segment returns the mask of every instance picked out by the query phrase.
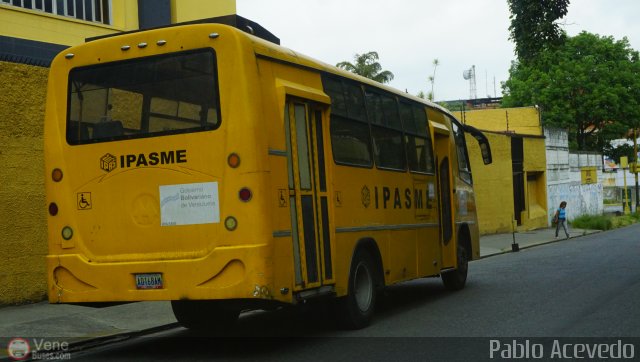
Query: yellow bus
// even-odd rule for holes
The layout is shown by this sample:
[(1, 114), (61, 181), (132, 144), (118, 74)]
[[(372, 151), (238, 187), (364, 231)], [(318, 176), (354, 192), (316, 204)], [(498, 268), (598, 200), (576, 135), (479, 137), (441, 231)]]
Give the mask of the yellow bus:
[(441, 276), (446, 288), (461, 289), (466, 281), (468, 261), (479, 257), (478, 228), (465, 134), (472, 134), (479, 142), (486, 163), (491, 162), (489, 145), (483, 134), (456, 121), (450, 113), (439, 106), (312, 59), (251, 34), (258, 25), (242, 29), (228, 25), (209, 23), (166, 27), (92, 40), (64, 51), (52, 63), (49, 78), (45, 126), (46, 185), (48, 212), (48, 294), (50, 303), (98, 303), (144, 301), (171, 301), (176, 320), (188, 328), (215, 328), (233, 323), (242, 310), (270, 308), (320, 298), (332, 299), (338, 320), (347, 328), (362, 328), (371, 321), (378, 290), (384, 286), (417, 278)]

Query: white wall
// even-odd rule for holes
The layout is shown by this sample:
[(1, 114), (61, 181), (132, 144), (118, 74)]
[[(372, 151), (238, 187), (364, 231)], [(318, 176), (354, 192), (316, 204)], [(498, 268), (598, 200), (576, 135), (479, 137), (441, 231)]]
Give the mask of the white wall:
[[(568, 143), (568, 135), (566, 130), (549, 128), (544, 130), (547, 156), (547, 182), (548, 188), (547, 192), (548, 218), (550, 224), (553, 216), (561, 201), (567, 201), (567, 216), (569, 220), (585, 214), (601, 214), (604, 210), (603, 206), (602, 163), (602, 155), (594, 154), (574, 154), (569, 152)], [(586, 166), (597, 167), (598, 183), (585, 185), (581, 185), (581, 168)]]
[(583, 185), (576, 182), (570, 182), (549, 186), (548, 195), (549, 210), (548, 213), (550, 222), (561, 201), (566, 201), (567, 205), (566, 209), (567, 213), (567, 219), (572, 220), (579, 216), (587, 214), (598, 215), (603, 213), (603, 188), (601, 183)]

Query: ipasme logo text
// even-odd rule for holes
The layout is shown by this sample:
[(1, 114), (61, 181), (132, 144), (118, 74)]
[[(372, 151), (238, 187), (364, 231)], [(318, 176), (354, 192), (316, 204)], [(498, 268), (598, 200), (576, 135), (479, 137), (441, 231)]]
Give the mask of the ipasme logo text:
[(100, 158), (100, 168), (104, 171), (108, 173), (119, 167), (119, 168), (123, 169), (151, 167), (156, 167), (177, 164), (187, 163), (187, 150), (170, 150), (166, 151), (157, 151), (148, 153), (126, 154), (116, 156), (112, 154), (108, 153), (104, 155)]

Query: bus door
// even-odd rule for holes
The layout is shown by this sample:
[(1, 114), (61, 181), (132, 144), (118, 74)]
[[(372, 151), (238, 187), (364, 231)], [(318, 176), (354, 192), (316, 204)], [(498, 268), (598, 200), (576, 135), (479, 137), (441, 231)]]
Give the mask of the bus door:
[(451, 152), (451, 142), (448, 129), (444, 126), (438, 123), (431, 123), (434, 127), (436, 164), (438, 179), (440, 222), (440, 232), (442, 252), (442, 262), (441, 269), (455, 267), (456, 259), (456, 246), (454, 240), (454, 231), (452, 203), (452, 197)]
[(289, 182), (289, 201), (291, 216), (295, 282), (297, 290), (320, 287), (322, 285), (333, 284), (332, 250), (329, 223), (329, 194), (327, 188), (327, 177), (324, 147), (325, 143), (322, 124), (324, 109), (311, 102), (297, 99), (288, 99), (285, 108), (285, 128), (286, 132)]

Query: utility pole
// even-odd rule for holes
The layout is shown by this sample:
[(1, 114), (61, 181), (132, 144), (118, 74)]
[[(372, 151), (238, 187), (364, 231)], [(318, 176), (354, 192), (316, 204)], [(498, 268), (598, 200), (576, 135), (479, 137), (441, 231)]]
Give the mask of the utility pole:
[(624, 196), (623, 201), (624, 203), (623, 208), (623, 212), (626, 216), (630, 214), (630, 200), (628, 199), (629, 195), (627, 192), (627, 178), (626, 176), (628, 168), (629, 170), (628, 158), (627, 156), (623, 156), (621, 157), (620, 158), (620, 168), (622, 169), (623, 173), (624, 186), (623, 190)]
[(637, 133), (637, 129), (635, 126), (633, 135), (634, 139), (634, 167), (635, 185), (635, 189), (636, 207), (635, 211), (638, 212), (638, 208), (640, 205), (639, 190), (638, 167), (638, 154)]

